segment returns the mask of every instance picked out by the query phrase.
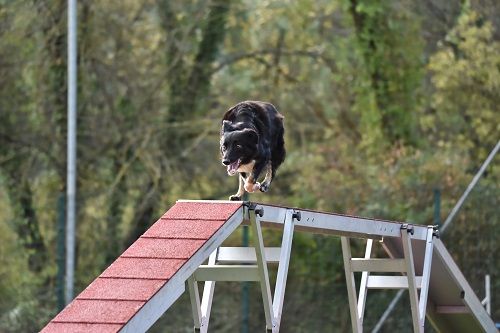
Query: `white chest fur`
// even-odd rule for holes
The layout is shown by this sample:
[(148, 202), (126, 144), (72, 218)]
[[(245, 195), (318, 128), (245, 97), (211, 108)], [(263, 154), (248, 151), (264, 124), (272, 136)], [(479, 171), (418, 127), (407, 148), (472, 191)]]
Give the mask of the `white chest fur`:
[(255, 164), (255, 160), (253, 160), (249, 163), (240, 165), (237, 170), (238, 172), (251, 173), (253, 170)]

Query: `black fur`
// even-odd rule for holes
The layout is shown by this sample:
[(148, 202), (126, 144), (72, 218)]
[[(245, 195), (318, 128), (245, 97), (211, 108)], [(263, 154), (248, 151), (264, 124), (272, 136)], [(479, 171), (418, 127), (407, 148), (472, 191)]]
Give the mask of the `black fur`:
[[(228, 110), (223, 117), (222, 124), (220, 146), (223, 165), (227, 166), (229, 175), (236, 175), (236, 169), (240, 168), (240, 189), (237, 194), (230, 197), (231, 200), (241, 200), (242, 193), (241, 189), (244, 183), (246, 188), (251, 187), (250, 193), (255, 188), (251, 186), (257, 184), (262, 192), (267, 191), (276, 173), (277, 168), (281, 165), (285, 158), (283, 117), (272, 104), (258, 101), (246, 101), (237, 104)], [(271, 174), (260, 184), (256, 181), (267, 171), (269, 166)], [(255, 161), (252, 170), (244, 170), (245, 165)]]

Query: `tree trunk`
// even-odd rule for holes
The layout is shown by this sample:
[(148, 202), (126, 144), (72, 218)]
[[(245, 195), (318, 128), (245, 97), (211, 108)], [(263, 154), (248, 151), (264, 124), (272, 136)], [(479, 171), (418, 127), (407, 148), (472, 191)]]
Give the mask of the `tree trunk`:
[[(400, 141), (411, 144), (415, 143), (413, 119), (410, 108), (414, 108), (414, 89), (406, 87), (408, 82), (412, 82), (413, 68), (417, 65), (409, 62), (414, 60), (405, 54), (401, 55), (397, 52), (403, 52), (397, 41), (402, 38), (394, 34), (405, 34), (396, 30), (388, 23), (391, 19), (391, 8), (383, 1), (377, 2), (362, 0), (350, 0), (349, 11), (352, 17), (358, 42), (360, 46), (369, 77), (372, 90), (374, 94), (377, 111), (380, 115), (382, 131), (389, 142), (394, 144)], [(360, 3), (366, 5), (363, 7), (371, 7), (370, 11), (360, 10)], [(399, 72), (393, 69), (395, 65), (403, 67)], [(407, 33), (404, 38), (409, 38)], [(398, 51), (393, 50), (396, 46)], [(411, 37), (418, 38), (412, 35)]]
[[(179, 30), (179, 24), (168, 0), (159, 0), (158, 4), (162, 18), (162, 25), (168, 38), (168, 45), (166, 50), (169, 70), (168, 74), (170, 103), (166, 123), (172, 123), (179, 122), (200, 113), (203, 102), (209, 93), (213, 64), (220, 46), (224, 39), (226, 22), (230, 4), (229, 0), (215, 0), (210, 3), (210, 8), (207, 19), (203, 26), (202, 37), (192, 66), (188, 67), (184, 60), (184, 56), (175, 41), (180, 38)], [(154, 215), (160, 203), (160, 197), (159, 192), (166, 188), (166, 182), (160, 183), (160, 188), (156, 188), (152, 180), (147, 187), (147, 191), (152, 193), (145, 203), (143, 198), (139, 198), (134, 219), (135, 226), (126, 238), (126, 244), (130, 244), (142, 234), (153, 221)], [(179, 161), (181, 143), (191, 140), (191, 134), (177, 132), (172, 127), (164, 136), (164, 147), (168, 156), (173, 156)]]
[[(13, 189), (10, 193), (10, 197), (15, 200), (13, 201), (18, 203), (18, 210), (20, 214), (20, 218), (15, 223), (18, 236), (28, 255), (28, 268), (32, 271), (37, 273), (43, 270), (47, 262), (47, 250), (40, 230), (36, 212), (33, 203), (33, 195), (29, 180), (23, 180), (19, 183), (20, 177), (9, 187)], [(18, 186), (13, 186), (15, 182)]]

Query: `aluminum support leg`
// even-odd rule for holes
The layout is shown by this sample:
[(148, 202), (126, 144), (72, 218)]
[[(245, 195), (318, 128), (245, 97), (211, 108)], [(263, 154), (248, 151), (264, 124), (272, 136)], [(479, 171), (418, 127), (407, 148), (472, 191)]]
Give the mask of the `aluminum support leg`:
[(424, 328), (428, 294), (429, 289), (430, 275), (432, 262), (433, 246), (434, 229), (432, 226), (428, 226), (425, 252), (423, 269), (419, 304), (419, 323), (420, 327)]
[[(363, 321), (366, 302), (367, 290), (368, 290), (367, 285), (370, 272), (368, 271), (363, 271), (360, 283), (360, 289), (358, 299), (358, 317), (360, 322), (362, 326)], [(372, 239), (367, 239), (367, 242), (365, 252), (365, 259), (369, 259), (371, 256), (373, 241)]]
[(411, 243), (411, 239), (409, 235), (411, 231), (406, 224), (401, 230), (402, 242), (406, 266), (406, 271), (408, 283), (408, 290), (409, 292), (413, 326), (414, 332), (423, 333), (423, 326), (420, 325), (420, 320), (418, 298), (417, 285), (416, 281), (414, 264), (412, 247)]
[(277, 275), (273, 304), (274, 322), (273, 333), (279, 332), (284, 299), (287, 277), (292, 245), (294, 225), (293, 223), (294, 215), (292, 210), (287, 210), (284, 223), (284, 229), (282, 239), (280, 257)]
[(269, 278), (267, 263), (265, 256), (264, 245), (260, 220), (257, 214), (251, 214), (251, 223), (253, 230), (254, 234), (255, 248), (259, 275), (264, 309), (266, 322), (266, 329), (271, 332), (274, 326), (273, 319), (274, 319)]
[[(202, 326), (199, 332), (204, 333), (208, 332), (208, 329), (212, 304), (215, 285), (215, 281), (206, 281), (204, 284), (203, 294), (201, 304)], [(208, 266), (215, 266), (218, 249), (210, 255), (208, 262)]]
[[(198, 284), (198, 282), (195, 277), (196, 273), (187, 280), (194, 322), (194, 332), (204, 333), (208, 332), (208, 328), (212, 304), (215, 285), (215, 281), (206, 281), (204, 284), (203, 295), (200, 303)], [(208, 262), (208, 266), (215, 266), (218, 249), (216, 250), (210, 255)]]
[(343, 257), (347, 288), (352, 328), (353, 332), (358, 333), (363, 333), (363, 327), (358, 315), (356, 288), (354, 276), (351, 266), (351, 259), (352, 257), (349, 238), (341, 236), (341, 240)]
[(194, 324), (194, 332), (200, 332), (200, 328), (202, 324), (202, 319), (199, 294), (198, 283), (195, 279), (193, 274), (187, 281), (190, 299), (193, 316)]

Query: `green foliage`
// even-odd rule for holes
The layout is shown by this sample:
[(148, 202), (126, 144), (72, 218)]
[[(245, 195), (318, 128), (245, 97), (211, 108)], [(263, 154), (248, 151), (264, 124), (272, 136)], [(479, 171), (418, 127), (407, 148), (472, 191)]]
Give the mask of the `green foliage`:
[(417, 142), (417, 128), (415, 124), (415, 112), (422, 80), (421, 57), (423, 45), (420, 35), (419, 19), (415, 17), (410, 8), (386, 1), (365, 1), (351, 0), (347, 5), (353, 21), (364, 66), (359, 72), (363, 81), (359, 86), (359, 93), (362, 97), (358, 99), (361, 103), (359, 107), (364, 130), (366, 146), (371, 146), (375, 142), (380, 142), (383, 136), (390, 145), (400, 141), (414, 146)]
[(432, 56), (428, 66), (432, 74), (432, 82), (436, 88), (431, 100), (431, 110), (422, 119), (422, 126), (431, 137), (441, 145), (457, 145), (466, 148), (473, 158), (484, 159), (497, 141), (500, 130), (500, 124), (498, 117), (500, 109), (500, 42), (493, 37), (493, 27), (491, 23), (482, 21), (476, 12), (466, 9), (459, 18), (456, 27), (449, 32), (437, 53)]

